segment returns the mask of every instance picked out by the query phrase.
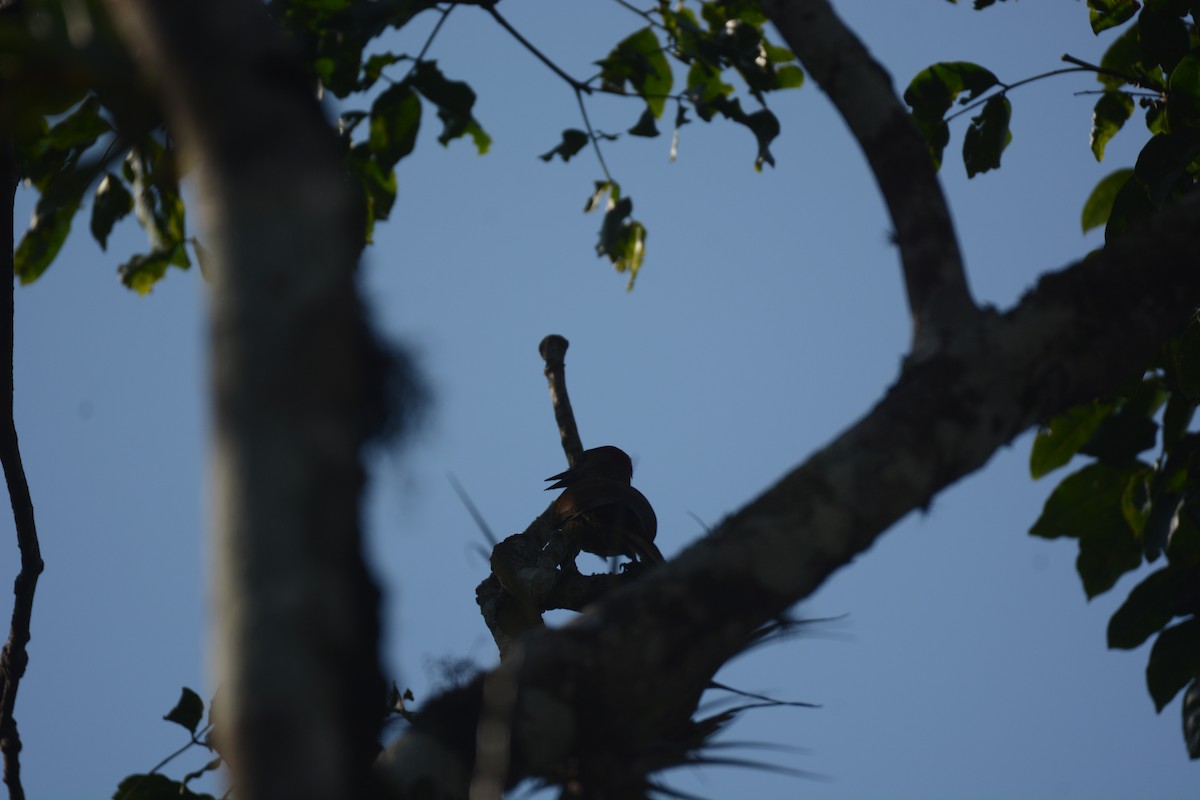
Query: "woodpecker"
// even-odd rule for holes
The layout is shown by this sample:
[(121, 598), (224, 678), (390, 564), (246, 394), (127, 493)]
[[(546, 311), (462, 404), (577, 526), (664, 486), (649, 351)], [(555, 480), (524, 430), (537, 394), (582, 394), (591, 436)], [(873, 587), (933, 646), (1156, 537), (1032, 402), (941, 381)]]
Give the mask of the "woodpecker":
[(627, 454), (612, 445), (586, 450), (571, 468), (546, 480), (555, 482), (548, 489), (565, 489), (554, 503), (555, 526), (582, 550), (607, 558), (622, 555), (644, 562), (663, 563), (662, 554), (653, 543), (657, 530), (656, 516), (649, 502), (641, 492), (631, 486), (632, 462)]

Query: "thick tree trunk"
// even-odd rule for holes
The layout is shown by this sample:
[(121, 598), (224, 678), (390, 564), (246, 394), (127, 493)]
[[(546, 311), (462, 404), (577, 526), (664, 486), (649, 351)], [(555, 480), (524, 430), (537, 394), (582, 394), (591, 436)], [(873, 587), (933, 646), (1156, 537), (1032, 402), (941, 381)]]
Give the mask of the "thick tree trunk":
[(238, 796), (247, 800), (363, 797), (385, 694), (377, 659), (377, 592), (361, 560), (359, 507), (363, 476), (359, 453), (365, 434), (368, 357), (354, 275), (363, 226), (341, 166), (334, 135), (261, 5), (247, 0), (213, 0), (203, 3), (110, 0), (109, 5), (145, 73), (158, 83), (172, 130), (196, 176), (214, 266), (211, 272), (212, 375), (215, 435), (212, 480), (214, 496), (219, 742), (231, 762)]

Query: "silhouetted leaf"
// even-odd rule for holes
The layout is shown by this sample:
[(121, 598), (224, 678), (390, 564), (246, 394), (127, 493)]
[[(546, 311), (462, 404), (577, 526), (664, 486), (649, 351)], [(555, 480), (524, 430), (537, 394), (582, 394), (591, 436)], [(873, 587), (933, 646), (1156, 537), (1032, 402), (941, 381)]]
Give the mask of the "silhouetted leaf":
[(588, 144), (589, 138), (587, 132), (577, 129), (567, 129), (562, 132), (562, 141), (555, 147), (538, 157), (542, 160), (548, 162), (557, 154), (565, 163)]
[(1106, 145), (1130, 117), (1135, 106), (1132, 99), (1127, 93), (1111, 91), (1103, 94), (1094, 107), (1090, 144), (1094, 156), (1098, 162), (1102, 160)]
[(1167, 113), (1171, 130), (1179, 131), (1200, 125), (1200, 55), (1190, 53), (1180, 59), (1171, 74), (1168, 84)]
[(448, 80), (436, 66), (436, 61), (419, 61), (411, 78), (413, 86), (428, 100), (438, 106), (438, 115), (443, 123), (443, 130), (437, 139), (444, 147), (452, 140), (467, 135), (471, 136), (479, 154), (487, 153), (491, 140), (473, 116), (473, 108), (476, 98), (474, 91), (464, 82)]
[(632, 135), (651, 138), (659, 136), (659, 132), (655, 123), (655, 117), (651, 110), (647, 108), (642, 113), (637, 123), (626, 132)]
[(22, 285), (32, 283), (46, 270), (61, 248), (70, 229), (72, 220), (80, 205), (79, 198), (65, 198), (63, 202), (46, 193), (39, 198), (30, 226), (22, 237), (14, 255), (14, 270)]
[(1110, 619), (1107, 632), (1108, 647), (1116, 649), (1132, 649), (1138, 647), (1151, 636), (1163, 629), (1175, 615), (1174, 611), (1180, 590), (1190, 581), (1198, 577), (1192, 571), (1169, 566), (1153, 573), (1131, 590), (1130, 595)]
[(1134, 223), (1157, 210), (1156, 206), (1151, 202), (1144, 184), (1133, 174), (1118, 188), (1112, 203), (1105, 229), (1105, 241), (1110, 242), (1123, 233)]
[(1148, 688), (1158, 711), (1162, 710), (1184, 686), (1200, 674), (1200, 619), (1190, 619), (1161, 631), (1152, 648), (1146, 674)]
[(189, 688), (183, 687), (179, 701), (164, 717), (164, 720), (179, 724), (194, 734), (203, 717), (204, 705), (199, 695)]
[(911, 107), (913, 119), (926, 142), (936, 168), (940, 166), (944, 149), (949, 139), (949, 131), (943, 117), (961, 93), (968, 92), (963, 102), (969, 102), (999, 83), (995, 75), (981, 66), (968, 62), (940, 62), (927, 67), (914, 77), (905, 91), (904, 100)]
[(134, 774), (122, 780), (112, 800), (216, 800), (211, 795), (194, 793), (183, 784), (159, 774)]
[(964, 138), (963, 151), (964, 164), (969, 178), (979, 174), (999, 167), (1002, 152), (1013, 139), (1009, 126), (1011, 115), (1011, 104), (1005, 95), (999, 94), (988, 99), (979, 115), (972, 117)]

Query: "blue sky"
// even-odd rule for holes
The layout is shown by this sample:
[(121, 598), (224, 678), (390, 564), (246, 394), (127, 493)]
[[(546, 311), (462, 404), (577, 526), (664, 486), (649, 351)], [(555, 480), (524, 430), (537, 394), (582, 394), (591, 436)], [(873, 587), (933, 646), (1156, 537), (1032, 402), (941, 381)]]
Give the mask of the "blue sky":
[[(811, 85), (772, 98), (784, 130), (773, 148), (779, 167), (755, 174), (753, 138), (734, 125), (684, 127), (677, 162), (667, 163), (668, 137), (610, 143), (605, 158), (649, 229), (646, 266), (634, 292), (592, 251), (600, 219), (580, 213), (599, 168), (587, 152), (565, 165), (535, 159), (580, 121), (571, 91), (477, 10), (457, 8), (430, 53), (450, 78), (468, 80), (480, 95), (476, 116), (495, 140), (491, 154), (479, 158), (465, 141), (439, 147), (430, 112), (415, 155), (400, 165), (400, 200), (365, 261), (364, 286), (380, 328), (414, 348), (434, 390), (430, 415), (410, 447), (378, 458), (367, 508), (372, 565), (386, 588), (388, 670), (421, 700), (440, 684), (448, 660), (495, 661), (473, 597), (487, 566), (473, 550), (482, 540), (446, 480), (453, 472), (500, 536), (523, 529), (546, 505), (542, 479), (564, 467), (536, 347), (547, 332), (569, 338), (568, 381), (585, 445), (617, 444), (635, 456), (637, 484), (658, 511), (660, 546), (669, 558), (703, 533), (691, 514), (714, 525), (870, 409), (896, 375), (908, 341), (907, 312), (886, 213), (861, 155), (819, 90)], [(1195, 796), (1196, 767), (1183, 752), (1177, 701), (1158, 717), (1144, 688), (1145, 652), (1106, 652), (1106, 620), (1139, 577), (1127, 575), (1110, 594), (1088, 603), (1074, 571), (1074, 545), (1033, 539), (1025, 533), (1061, 472), (1036, 483), (1028, 479), (1028, 433), (979, 472), (939, 496), (928, 513), (909, 516), (796, 610), (801, 616), (845, 618), (737, 661), (718, 677), (738, 687), (821, 704), (818, 710), (767, 709), (738, 722), (729, 739), (787, 744), (802, 753), (744, 753), (828, 777), (819, 783), (728, 768), (674, 773), (672, 784), (708, 797), (913, 798), (1179, 798)], [(146, 770), (182, 742), (177, 728), (160, 720), (185, 684), (210, 694), (209, 652), (204, 284), (199, 273), (173, 272), (146, 298), (121, 288), (114, 267), (143, 242), (134, 224), (121, 225), (103, 254), (80, 220), (54, 268), (17, 294), (16, 414), (47, 565), (37, 596), (30, 666), (19, 700), (25, 782), (31, 797), (66, 798), (110, 795), (121, 775)], [(1097, 179), (1132, 162), (1142, 135), (1136, 117), (1099, 166), (1087, 150), (1092, 80), (1070, 75), (1013, 92), (1013, 138), (1001, 170), (967, 182), (959, 155), (965, 119), (955, 123), (942, 174), (977, 300), (1006, 308), (1045, 271), (1063, 266), (1100, 242), (1079, 232), (1079, 209)], [(979, 61), (1008, 82), (1057, 68), (1063, 52), (1096, 62), (1110, 38), (1091, 35), (1082, 2), (1004, 3), (982, 13), (938, 1), (855, 0), (837, 5), (903, 89), (914, 72), (938, 59)], [(610, 2), (512, 0), (500, 10), (559, 64), (579, 77), (639, 20)], [(632, 101), (597, 97), (589, 108), (598, 129), (629, 128), (640, 111)], [(16, 575), (11, 520), (0, 520), (0, 567)], [(432, 18), (385, 47), (415, 53)], [(31, 213), (32, 192), (19, 193), (18, 226)]]

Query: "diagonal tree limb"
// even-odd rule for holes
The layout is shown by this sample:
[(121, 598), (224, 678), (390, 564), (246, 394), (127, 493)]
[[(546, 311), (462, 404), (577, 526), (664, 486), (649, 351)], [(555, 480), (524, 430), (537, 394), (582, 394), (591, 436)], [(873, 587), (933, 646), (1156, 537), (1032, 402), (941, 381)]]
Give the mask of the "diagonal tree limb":
[[(1163, 342), (1180, 331), (1200, 302), (1200, 198), (1200, 193), (1148, 220), (1138, 232), (1041, 281), (1009, 313), (985, 316), (954, 351), (910, 364), (883, 399), (866, 417), (676, 558), (607, 598), (565, 629), (538, 631), (526, 636), (496, 672), (517, 687), (509, 778), (562, 778), (565, 767), (595, 753), (651, 747), (687, 721), (712, 673), (743, 647), (753, 631), (814, 591), (834, 572), (849, 563), (905, 514), (926, 507), (937, 493), (983, 465), (1018, 434), (1084, 400), (1113, 391), (1140, 373)], [(416, 726), (378, 761), (385, 780), (401, 791), (433, 779), (453, 797), (465, 786), (473, 753), (476, 704), (441, 701), (430, 715), (438, 720)], [(439, 779), (423, 766), (436, 761), (445, 768)]]
[(977, 312), (970, 294), (951, 217), (925, 144), (893, 89), (891, 78), (858, 38), (837, 16), (827, 0), (762, 0), (762, 8), (814, 80), (827, 93), (861, 147), (874, 174), (892, 218), (900, 254), (913, 327), (910, 356), (919, 360), (934, 354), (953, 341)]
[(0, 234), (6, 267), (0, 272), (6, 276), (0, 289), (3, 298), (0, 302), (0, 457), (11, 502), (20, 557), (20, 569), (14, 583), (15, 597), (8, 639), (0, 653), (0, 753), (3, 759), (4, 781), (8, 788), (10, 800), (23, 800), (25, 795), (21, 781), (19, 755), (22, 746), (14, 716), (18, 687), (28, 662), (27, 645), (30, 639), (32, 610), (37, 581), (44, 568), (37, 535), (32, 501), (20, 454), (13, 411), (14, 293), (13, 241), (14, 237), (13, 204), (19, 176), (11, 142), (5, 137), (0, 143), (0, 176), (3, 205), (0, 209)]

